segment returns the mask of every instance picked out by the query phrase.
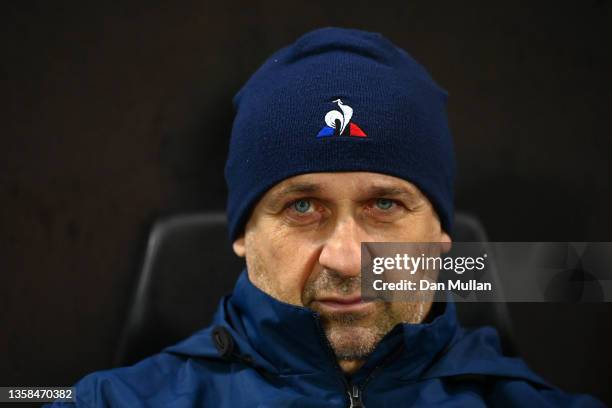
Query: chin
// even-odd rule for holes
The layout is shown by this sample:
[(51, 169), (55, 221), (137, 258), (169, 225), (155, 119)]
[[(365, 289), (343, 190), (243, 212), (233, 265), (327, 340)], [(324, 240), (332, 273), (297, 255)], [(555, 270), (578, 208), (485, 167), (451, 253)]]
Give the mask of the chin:
[(380, 340), (380, 336), (378, 336), (374, 328), (360, 326), (342, 325), (334, 325), (326, 330), (326, 335), (334, 352), (339, 359), (344, 360), (358, 360), (365, 359), (374, 349), (376, 345)]

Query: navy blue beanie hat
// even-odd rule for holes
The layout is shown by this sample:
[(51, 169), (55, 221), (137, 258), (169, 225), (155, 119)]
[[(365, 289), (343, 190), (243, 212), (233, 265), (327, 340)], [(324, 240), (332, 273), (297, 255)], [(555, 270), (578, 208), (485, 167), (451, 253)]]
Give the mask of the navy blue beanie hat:
[(455, 167), (454, 150), (446, 114), (446, 92), (433, 81), (425, 69), (404, 51), (379, 34), (350, 29), (322, 28), (305, 34), (292, 44), (276, 52), (257, 70), (233, 99), (236, 115), (234, 120), (225, 172), (229, 193), (227, 206), (230, 240), (234, 240), (241, 234), (254, 206), (265, 192), (283, 180), (301, 174), (319, 172), (364, 171), (391, 175), (414, 183), (431, 201), (441, 221), (442, 228), (450, 233), (452, 228)]

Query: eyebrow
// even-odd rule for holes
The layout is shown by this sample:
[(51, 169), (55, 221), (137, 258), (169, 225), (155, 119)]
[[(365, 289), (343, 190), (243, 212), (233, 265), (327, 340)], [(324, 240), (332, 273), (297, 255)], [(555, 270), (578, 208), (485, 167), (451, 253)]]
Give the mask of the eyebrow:
[(405, 196), (409, 198), (418, 198), (419, 195), (411, 189), (401, 187), (383, 186), (373, 186), (369, 188), (366, 188), (365, 190), (369, 196), (379, 196), (392, 197)]
[(312, 194), (320, 192), (322, 189), (319, 185), (312, 183), (298, 183), (286, 187), (275, 193), (270, 199), (270, 206), (275, 207), (286, 197), (297, 193), (306, 194)]
[[(362, 189), (363, 194), (370, 197), (404, 197), (411, 200), (417, 199), (421, 196), (417, 192), (407, 188), (395, 186), (375, 185)], [(269, 204), (273, 207), (277, 207), (285, 197), (295, 194), (313, 194), (321, 192), (323, 189), (319, 184), (311, 183), (298, 183), (286, 187), (275, 193), (270, 199)]]

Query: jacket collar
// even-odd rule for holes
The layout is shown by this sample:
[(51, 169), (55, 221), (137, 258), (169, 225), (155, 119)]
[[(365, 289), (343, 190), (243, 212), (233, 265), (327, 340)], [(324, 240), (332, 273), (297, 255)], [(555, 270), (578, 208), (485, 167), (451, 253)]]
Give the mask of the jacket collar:
[[(318, 314), (308, 308), (287, 304), (276, 299), (262, 291), (250, 282), (245, 269), (240, 276), (231, 295), (223, 299), (215, 317), (213, 326), (220, 325), (225, 326), (235, 341), (239, 355), (248, 355), (253, 359), (255, 364), (270, 371), (286, 375), (309, 374), (324, 371), (339, 370), (320, 324)], [(416, 378), (428, 368), (440, 352), (445, 349), (455, 335), (458, 329), (454, 304), (447, 303), (444, 311), (427, 324), (402, 324), (397, 326), (383, 338), (364, 365), (352, 378), (356, 381), (366, 377), (373, 370), (382, 364), (388, 364), (387, 369), (401, 370), (402, 378), (411, 377)], [(200, 350), (205, 354), (215, 353), (215, 349), (208, 346), (207, 351)], [(388, 362), (389, 356), (393, 356), (393, 361)], [(211, 335), (205, 329), (204, 335)]]
[[(309, 309), (280, 302), (257, 288), (249, 281), (246, 271), (242, 272), (232, 293), (221, 300), (211, 326), (200, 331), (183, 341), (164, 350), (169, 353), (212, 360), (223, 359), (213, 340), (214, 328), (223, 327), (232, 338), (235, 346), (231, 358), (249, 359), (256, 368), (288, 378), (309, 378), (324, 387), (335, 387), (339, 386), (338, 376), (329, 375), (335, 371), (340, 376), (340, 371), (318, 321), (318, 315)], [(383, 365), (385, 375), (405, 382), (453, 376), (478, 375), (520, 378), (545, 386), (546, 382), (529, 370), (522, 360), (503, 356), (496, 332), (491, 327), (467, 331), (460, 328), (457, 320), (454, 302), (447, 302), (440, 305), (445, 309), (429, 322), (421, 324), (400, 324), (384, 337), (362, 367), (351, 379), (353, 383), (360, 383), (373, 372)]]
[(256, 361), (263, 359), (267, 363), (275, 367), (280, 374), (292, 374), (316, 372), (324, 368), (329, 369), (332, 365), (331, 357), (326, 347), (325, 339), (319, 325), (318, 314), (307, 308), (288, 304), (275, 299), (252, 284), (248, 277), (247, 271), (244, 270), (237, 281), (234, 291), (227, 303), (227, 315), (231, 320), (232, 328), (236, 333), (240, 343), (241, 352), (251, 354)]

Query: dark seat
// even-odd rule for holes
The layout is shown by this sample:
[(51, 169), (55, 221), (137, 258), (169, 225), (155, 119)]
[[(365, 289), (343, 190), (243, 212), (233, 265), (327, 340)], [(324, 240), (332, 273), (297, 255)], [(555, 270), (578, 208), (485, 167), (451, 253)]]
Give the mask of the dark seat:
[[(244, 261), (234, 254), (227, 240), (226, 221), (223, 213), (206, 213), (171, 217), (156, 223), (150, 235), (143, 265), (114, 361), (115, 365), (120, 366), (131, 364), (168, 346), (188, 336), (199, 329), (208, 325), (221, 297), (231, 291), (237, 278), (244, 266)], [(457, 303), (458, 316), (464, 326), (493, 325), (500, 333), (505, 351), (510, 354), (515, 353), (508, 310), (505, 303)], [(453, 241), (487, 242), (487, 238), (481, 225), (475, 217), (463, 214), (457, 214)]]

